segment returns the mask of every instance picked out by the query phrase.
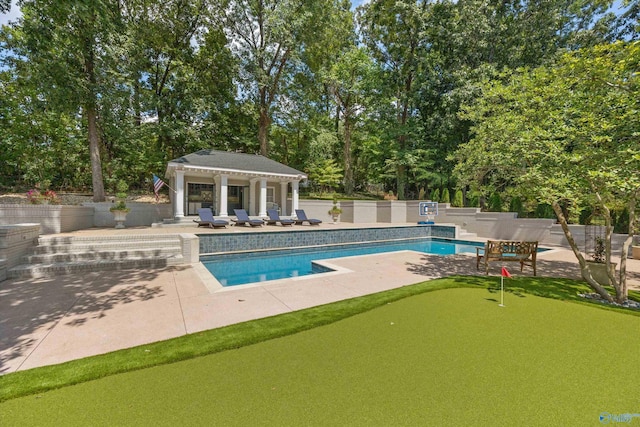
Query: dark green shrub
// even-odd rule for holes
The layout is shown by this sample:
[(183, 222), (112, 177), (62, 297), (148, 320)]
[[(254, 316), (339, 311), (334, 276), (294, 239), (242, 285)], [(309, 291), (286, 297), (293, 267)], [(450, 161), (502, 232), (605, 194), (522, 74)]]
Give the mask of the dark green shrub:
[(454, 197), (452, 202), (452, 206), (455, 207), (462, 207), (464, 206), (463, 195), (462, 190), (458, 189), (454, 194)]
[(538, 204), (534, 213), (535, 218), (556, 218), (555, 212), (554, 212), (552, 207), (548, 204)]
[(450, 193), (448, 188), (444, 188), (441, 199), (440, 201), (443, 203), (450, 203)]
[(490, 196), (488, 210), (492, 212), (502, 212), (502, 201), (501, 197), (499, 193), (495, 193)]
[(517, 212), (519, 218), (523, 218), (527, 216), (525, 211), (524, 213), (523, 203), (519, 197), (515, 197), (511, 199), (509, 207), (509, 211), (512, 212)]

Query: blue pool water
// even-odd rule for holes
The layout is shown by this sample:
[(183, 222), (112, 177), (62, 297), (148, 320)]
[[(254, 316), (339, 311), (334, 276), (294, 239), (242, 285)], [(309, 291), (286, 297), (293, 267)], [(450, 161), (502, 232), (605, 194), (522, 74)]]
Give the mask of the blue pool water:
[(372, 254), (404, 250), (409, 250), (438, 255), (447, 255), (465, 252), (475, 253), (475, 247), (483, 247), (483, 243), (430, 239), (421, 239), (393, 242), (379, 242), (368, 244), (361, 243), (328, 247), (310, 248), (236, 254), (226, 254), (202, 257), (201, 261), (223, 286), (231, 286), (257, 282), (301, 276), (323, 272), (331, 271), (323, 267), (313, 264), (314, 260), (337, 258), (351, 256)]

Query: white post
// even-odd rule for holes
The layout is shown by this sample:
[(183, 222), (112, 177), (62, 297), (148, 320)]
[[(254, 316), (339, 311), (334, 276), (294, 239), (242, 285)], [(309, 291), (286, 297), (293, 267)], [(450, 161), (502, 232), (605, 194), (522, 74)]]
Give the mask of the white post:
[(249, 215), (253, 215), (252, 216), (256, 215), (256, 183), (260, 180), (256, 178), (254, 178), (250, 180), (249, 203)]
[(216, 215), (220, 215), (221, 209), (221, 189), (220, 191), (221, 185), (221, 179), (219, 175), (214, 175), (213, 179), (214, 183), (215, 193), (215, 213)]
[(503, 284), (504, 280), (504, 276), (501, 275), (501, 302), (499, 305), (500, 307), (504, 307), (504, 288)]
[(299, 181), (293, 181), (291, 182), (292, 186), (292, 212), (296, 212), (294, 211), (299, 208)]
[(219, 215), (222, 217), (228, 217), (228, 177), (225, 175), (220, 175), (220, 211)]
[[(281, 215), (286, 216), (287, 198), (288, 183), (286, 182), (282, 182), (280, 183), (281, 187)], [(290, 213), (295, 214), (295, 210)]]
[(262, 178), (261, 180), (260, 178), (260, 192), (259, 211), (258, 215), (262, 217), (266, 216), (267, 215), (266, 211), (267, 189), (267, 182), (266, 178)]
[(184, 218), (184, 202), (185, 204), (184, 195), (184, 170), (176, 170), (176, 202), (174, 208), (174, 218)]

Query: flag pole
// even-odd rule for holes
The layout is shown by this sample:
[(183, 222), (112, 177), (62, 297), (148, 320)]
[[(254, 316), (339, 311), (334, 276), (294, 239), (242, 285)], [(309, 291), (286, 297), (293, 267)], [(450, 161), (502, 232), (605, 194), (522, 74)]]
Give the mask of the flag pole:
[(505, 276), (501, 275), (501, 302), (499, 305), (500, 307), (504, 307), (504, 303), (503, 305), (504, 299), (504, 287), (503, 285), (504, 281), (504, 277)]

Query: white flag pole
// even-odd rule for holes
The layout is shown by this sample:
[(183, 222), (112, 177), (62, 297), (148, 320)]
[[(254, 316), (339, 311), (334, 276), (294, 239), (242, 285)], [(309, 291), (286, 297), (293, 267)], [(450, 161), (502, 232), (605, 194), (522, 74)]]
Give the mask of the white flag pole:
[(504, 276), (501, 275), (501, 302), (499, 305), (500, 307), (504, 307), (504, 303), (503, 305), (504, 299), (504, 289), (503, 284), (504, 280)]

